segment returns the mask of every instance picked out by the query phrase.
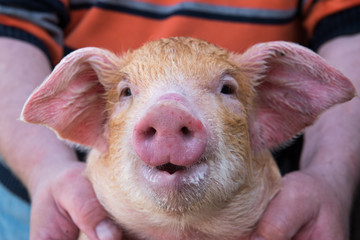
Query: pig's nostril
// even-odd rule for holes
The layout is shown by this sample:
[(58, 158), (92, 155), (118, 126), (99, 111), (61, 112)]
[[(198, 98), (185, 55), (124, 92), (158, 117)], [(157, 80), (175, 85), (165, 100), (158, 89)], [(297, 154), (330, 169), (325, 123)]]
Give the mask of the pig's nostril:
[(185, 126), (180, 129), (181, 134), (185, 137), (191, 137), (192, 136), (192, 132), (190, 131), (188, 127)]
[(153, 138), (151, 137), (155, 136), (156, 132), (156, 129), (152, 127), (150, 127), (145, 130), (147, 131), (144, 131), (144, 136), (147, 138)]

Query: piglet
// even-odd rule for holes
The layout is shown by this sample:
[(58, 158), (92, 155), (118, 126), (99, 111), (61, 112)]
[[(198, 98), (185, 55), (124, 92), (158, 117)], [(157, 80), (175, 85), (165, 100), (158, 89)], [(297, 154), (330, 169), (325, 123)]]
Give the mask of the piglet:
[(125, 239), (180, 240), (192, 239), (231, 240), (246, 239), (253, 230), (269, 202), (281, 187), (281, 176), (269, 150), (292, 137), (314, 121), (321, 112), (335, 104), (350, 100), (355, 94), (354, 86), (341, 73), (326, 64), (318, 55), (296, 44), (284, 42), (270, 42), (255, 45), (242, 54), (232, 53), (222, 48), (198, 39), (179, 37), (150, 42), (138, 49), (120, 56), (103, 49), (86, 48), (75, 51), (63, 59), (43, 84), (30, 96), (21, 115), (26, 122), (44, 125), (54, 130), (60, 138), (91, 149), (87, 161), (87, 175), (93, 185), (98, 198), (109, 214), (124, 231)]

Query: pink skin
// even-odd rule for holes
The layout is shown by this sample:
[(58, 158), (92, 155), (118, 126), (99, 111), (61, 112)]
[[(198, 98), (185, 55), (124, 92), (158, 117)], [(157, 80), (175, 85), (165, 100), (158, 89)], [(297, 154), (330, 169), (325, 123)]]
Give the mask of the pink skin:
[(168, 93), (160, 97), (148, 110), (135, 126), (133, 134), (133, 144), (136, 152), (142, 161), (146, 164), (142, 170), (142, 174), (146, 182), (153, 187), (158, 188), (162, 188), (166, 187), (170, 191), (177, 187), (188, 184), (197, 183), (203, 179), (207, 172), (208, 168), (206, 164), (201, 163), (201, 157), (206, 149), (208, 133), (200, 120), (192, 114), (191, 108), (185, 98), (178, 94), (174, 93)]

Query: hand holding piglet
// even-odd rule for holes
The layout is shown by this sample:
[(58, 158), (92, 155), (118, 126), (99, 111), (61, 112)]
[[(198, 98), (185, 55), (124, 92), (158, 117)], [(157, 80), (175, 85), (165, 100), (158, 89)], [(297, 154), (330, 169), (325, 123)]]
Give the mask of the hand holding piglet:
[(120, 57), (107, 51), (95, 48), (87, 48), (76, 51), (64, 59), (48, 78), (30, 98), (24, 108), (23, 118), (28, 122), (44, 125), (51, 128), (63, 139), (92, 148), (88, 159), (87, 174), (99, 199), (109, 214), (123, 228), (125, 239), (231, 239), (248, 238), (270, 201), (282, 186), (281, 177), (268, 149), (287, 140), (312, 123), (321, 112), (335, 104), (350, 100), (354, 95), (354, 88), (344, 76), (327, 65), (319, 56), (300, 46), (284, 42), (274, 42), (255, 45), (240, 56), (203, 41), (190, 38), (170, 38), (147, 43), (141, 48)]
[[(282, 190), (271, 202), (257, 227), (256, 235), (273, 240), (290, 239), (313, 240), (342, 240), (353, 239), (354, 235), (349, 237), (350, 229), (349, 225), (351, 211), (353, 204), (352, 202), (357, 192), (357, 185), (360, 178), (360, 123), (360, 98), (357, 96), (350, 101), (336, 106), (323, 113), (312, 126), (306, 129), (304, 136), (305, 140), (301, 160), (300, 171), (290, 173), (284, 177)], [(336, 67), (351, 80), (358, 92), (360, 88), (360, 70), (358, 66), (360, 59), (360, 34), (351, 36), (340, 37), (326, 43), (319, 50), (319, 54), (325, 58), (327, 62)]]

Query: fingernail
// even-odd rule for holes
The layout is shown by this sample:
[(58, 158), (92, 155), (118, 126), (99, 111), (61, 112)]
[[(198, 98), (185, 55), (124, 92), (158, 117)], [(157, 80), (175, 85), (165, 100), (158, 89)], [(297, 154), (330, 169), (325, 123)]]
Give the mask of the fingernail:
[(121, 236), (119, 230), (110, 220), (106, 219), (99, 223), (95, 229), (98, 239), (103, 240), (109, 240), (120, 239)]
[(251, 240), (266, 240), (264, 238), (258, 235), (254, 235), (256, 236), (253, 236), (252, 235)]

